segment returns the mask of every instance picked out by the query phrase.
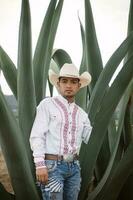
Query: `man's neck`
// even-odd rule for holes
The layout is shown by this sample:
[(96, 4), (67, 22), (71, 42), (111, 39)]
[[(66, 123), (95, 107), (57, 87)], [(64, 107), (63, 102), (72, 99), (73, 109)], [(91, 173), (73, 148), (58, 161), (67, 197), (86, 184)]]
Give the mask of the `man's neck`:
[(63, 96), (68, 102), (69, 103), (73, 103), (75, 100), (74, 96)]

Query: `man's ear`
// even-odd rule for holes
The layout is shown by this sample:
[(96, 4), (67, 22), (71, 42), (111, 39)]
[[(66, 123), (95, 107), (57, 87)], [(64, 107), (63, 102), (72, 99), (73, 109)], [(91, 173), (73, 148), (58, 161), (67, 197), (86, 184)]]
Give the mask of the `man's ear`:
[(81, 86), (81, 85), (80, 81), (79, 84), (79, 90)]

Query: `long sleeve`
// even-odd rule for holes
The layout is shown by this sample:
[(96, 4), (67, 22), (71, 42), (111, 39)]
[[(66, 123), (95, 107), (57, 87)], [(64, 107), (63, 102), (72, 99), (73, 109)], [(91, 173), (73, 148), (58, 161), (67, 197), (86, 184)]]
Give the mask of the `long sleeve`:
[(89, 121), (88, 117), (87, 115), (86, 122), (85, 120), (84, 125), (82, 137), (83, 142), (87, 144), (89, 140), (91, 134), (92, 128), (91, 124), (90, 123), (90, 119)]
[(37, 108), (36, 116), (34, 121), (30, 136), (30, 145), (33, 152), (34, 161), (38, 168), (44, 165), (45, 146), (46, 135), (48, 131), (49, 117), (49, 113), (47, 109), (47, 107), (44, 101), (42, 101)]

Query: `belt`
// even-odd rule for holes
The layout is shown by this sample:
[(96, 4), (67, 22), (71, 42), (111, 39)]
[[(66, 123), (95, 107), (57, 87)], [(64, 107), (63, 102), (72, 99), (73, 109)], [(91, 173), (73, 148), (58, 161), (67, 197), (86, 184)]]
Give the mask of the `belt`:
[(78, 160), (79, 158), (78, 154), (71, 154), (61, 155), (49, 154), (45, 154), (45, 159), (48, 160), (55, 160), (59, 161), (72, 162), (75, 160)]

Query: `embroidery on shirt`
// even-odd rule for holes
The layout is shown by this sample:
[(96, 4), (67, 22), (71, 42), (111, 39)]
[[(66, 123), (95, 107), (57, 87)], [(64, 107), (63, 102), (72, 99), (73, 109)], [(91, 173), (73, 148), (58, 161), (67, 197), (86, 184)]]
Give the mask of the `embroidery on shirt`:
[(75, 142), (75, 138), (76, 134), (75, 136), (76, 132), (76, 117), (78, 109), (78, 106), (75, 105), (73, 110), (72, 117), (72, 124), (71, 133), (72, 135), (71, 144), (73, 152), (74, 154), (76, 150), (76, 148), (74, 146)]
[[(61, 135), (62, 131), (62, 124), (61, 122), (60, 131), (60, 144), (59, 155), (61, 155), (61, 149), (62, 139)], [(55, 106), (56, 106), (60, 113), (61, 119), (63, 120), (62, 112), (61, 111), (54, 101), (52, 101)]]
[(59, 99), (55, 98), (53, 99), (56, 101), (57, 105), (61, 106), (60, 107), (63, 111), (65, 119), (65, 123), (63, 131), (64, 146), (64, 152), (62, 153), (67, 154), (68, 152), (68, 147), (67, 140), (67, 136), (69, 125), (68, 115), (67, 108), (65, 106)]

